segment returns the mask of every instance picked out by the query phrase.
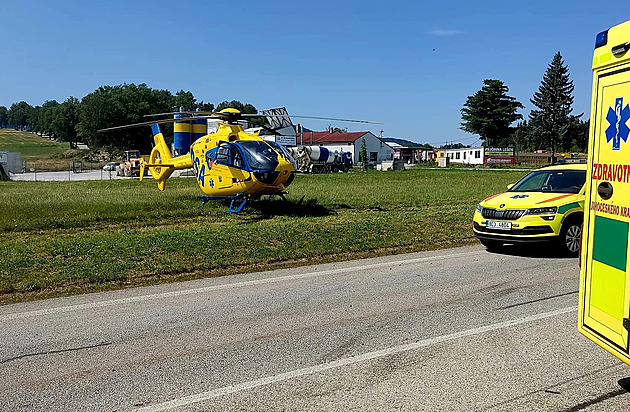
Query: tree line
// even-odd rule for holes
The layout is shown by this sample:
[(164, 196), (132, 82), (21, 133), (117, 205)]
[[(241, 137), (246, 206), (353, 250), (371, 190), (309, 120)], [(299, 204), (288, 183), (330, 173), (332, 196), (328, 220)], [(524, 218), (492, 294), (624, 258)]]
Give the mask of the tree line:
[[(583, 114), (573, 115), (572, 111), (574, 86), (567, 67), (562, 58), (561, 54), (557, 51), (545, 72), (538, 90), (529, 101), (537, 108), (531, 111), (527, 120), (516, 111), (525, 107), (513, 97), (506, 94), (510, 90), (501, 80), (487, 79), (483, 81), (484, 86), (473, 95), (468, 97), (461, 111), (462, 118), (461, 129), (467, 132), (479, 135), (485, 146), (514, 146), (523, 151), (550, 150), (554, 155), (557, 151), (574, 152), (585, 152), (588, 140), (589, 122), (580, 120)], [(520, 120), (515, 127), (511, 125)]]
[[(149, 127), (131, 128), (97, 134), (98, 129), (147, 121), (146, 115), (157, 113), (169, 113), (175, 108), (183, 107), (187, 110), (218, 111), (228, 107), (236, 108), (243, 113), (256, 114), (257, 110), (253, 105), (235, 100), (221, 102), (216, 106), (212, 103), (197, 101), (192, 92), (181, 90), (174, 94), (169, 91), (150, 88), (145, 83), (136, 85), (132, 83), (113, 86), (102, 86), (80, 99), (72, 96), (60, 103), (55, 100), (47, 100), (40, 106), (34, 107), (23, 101), (12, 104), (8, 110), (5, 106), (0, 106), (0, 128), (10, 125), (17, 129), (28, 130), (69, 143), (71, 148), (75, 148), (78, 141), (83, 142), (91, 148), (109, 147), (119, 149), (136, 149), (148, 154), (152, 146), (152, 135)], [(163, 128), (167, 141), (171, 138), (172, 125), (165, 125)], [(261, 123), (262, 119), (255, 119), (253, 123)]]

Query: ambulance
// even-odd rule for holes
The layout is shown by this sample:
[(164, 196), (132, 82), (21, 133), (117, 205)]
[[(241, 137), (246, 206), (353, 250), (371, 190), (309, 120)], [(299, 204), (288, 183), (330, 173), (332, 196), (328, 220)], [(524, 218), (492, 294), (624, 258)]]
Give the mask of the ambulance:
[(630, 365), (630, 279), (628, 275), (630, 220), (630, 82), (630, 20), (598, 34), (596, 38), (593, 62), (593, 83), (584, 214), (580, 260), (581, 264), (578, 321), (578, 328), (581, 333), (626, 363)]

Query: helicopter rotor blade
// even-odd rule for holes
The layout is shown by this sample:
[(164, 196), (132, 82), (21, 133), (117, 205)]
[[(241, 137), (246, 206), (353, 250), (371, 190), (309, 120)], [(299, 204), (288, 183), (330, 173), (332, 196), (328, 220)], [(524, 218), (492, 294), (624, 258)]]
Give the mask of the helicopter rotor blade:
[[(361, 120), (345, 119), (337, 118), (323, 117), (313, 116), (290, 115), (277, 115), (275, 114), (268, 117), (279, 117), (300, 118), (311, 119), (324, 120), (328, 120), (359, 123), (376, 124), (384, 124), (380, 122)], [(241, 114), (242, 117), (265, 117), (264, 115), (256, 114)]]
[(148, 126), (154, 124), (164, 124), (178, 122), (190, 122), (201, 119), (210, 119), (223, 118), (216, 116), (199, 116), (197, 117), (186, 118), (172, 119), (164, 119), (138, 123), (126, 125), (118, 126), (97, 130), (97, 133), (100, 133), (110, 131), (143, 126)]
[(281, 136), (292, 137), (296, 135), (294, 134), (288, 134), (290, 135), (278, 133), (278, 131), (274, 129), (267, 126), (255, 126), (266, 130), (276, 136)]
[(327, 120), (358, 123), (375, 124), (384, 124), (381, 122), (370, 121), (364, 120), (357, 120), (349, 119), (333, 118), (323, 117), (311, 116), (292, 115), (286, 117), (303, 118), (308, 119)]
[[(178, 122), (186, 122), (205, 119), (226, 119), (229, 121), (241, 118), (266, 117), (265, 115), (259, 114), (227, 113), (215, 112), (172, 112), (168, 113), (161, 113), (145, 115), (144, 117), (149, 117), (169, 115), (180, 114), (191, 114), (191, 117), (184, 117), (176, 119), (171, 118), (167, 119), (158, 119), (150, 121), (120, 126), (113, 127), (97, 130), (97, 133), (136, 127), (152, 125), (153, 124), (164, 124)], [(273, 117), (287, 117), (335, 121), (370, 124), (382, 124), (382, 122), (335, 118), (314, 116), (288, 115), (273, 115)], [(277, 135), (286, 136), (288, 135), (277, 134), (273, 129), (264, 128)], [(203, 114), (208, 116), (198, 116), (198, 114)]]
[(211, 115), (209, 114), (220, 116), (225, 115), (222, 113), (212, 111), (192, 112), (188, 112), (174, 111), (176, 112), (157, 113), (144, 115), (144, 117), (153, 117), (169, 115), (182, 114), (187, 114), (191, 117), (198, 115)]
[[(268, 117), (262, 114), (238, 113), (231, 114), (229, 113), (213, 112), (207, 111), (205, 112), (177, 112), (161, 113), (145, 115), (144, 117), (152, 117), (166, 115), (183, 114), (187, 114), (194, 118), (197, 115), (213, 115), (219, 117), (240, 117), (244, 118), (249, 117)], [(270, 117), (287, 117), (323, 120), (327, 120), (358, 123), (375, 124), (384, 124), (381, 122), (369, 121), (365, 120), (343, 119), (339, 118), (312, 116), (294, 115), (277, 115), (275, 114)]]

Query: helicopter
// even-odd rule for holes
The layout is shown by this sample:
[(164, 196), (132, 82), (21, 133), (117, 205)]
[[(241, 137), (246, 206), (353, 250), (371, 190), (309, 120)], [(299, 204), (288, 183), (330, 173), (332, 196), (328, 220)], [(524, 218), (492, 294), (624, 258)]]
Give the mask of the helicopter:
[[(246, 132), (238, 121), (250, 117), (261, 117), (257, 114), (242, 114), (238, 109), (227, 108), (217, 112), (183, 112), (161, 113), (149, 116), (175, 115), (176, 119), (170, 118), (98, 130), (103, 132), (125, 128), (151, 125), (153, 135), (154, 145), (148, 160), (141, 160), (140, 181), (148, 168), (160, 191), (165, 190), (167, 180), (175, 170), (193, 169), (199, 187), (206, 196), (199, 196), (203, 205), (210, 200), (231, 200), (228, 212), (239, 213), (249, 199), (258, 199), (262, 196), (279, 196), (284, 199), (284, 195), (288, 193), (287, 188), (294, 180), (297, 166), (295, 161), (287, 149), (277, 142), (264, 140), (260, 135), (262, 128), (252, 133)], [(200, 136), (192, 143), (189, 152), (178, 156), (173, 156), (164, 138), (159, 125), (165, 123), (198, 122), (206, 119), (220, 119), (216, 132)], [(335, 120), (363, 123), (379, 124), (378, 122), (305, 116), (293, 116), (305, 118)]]

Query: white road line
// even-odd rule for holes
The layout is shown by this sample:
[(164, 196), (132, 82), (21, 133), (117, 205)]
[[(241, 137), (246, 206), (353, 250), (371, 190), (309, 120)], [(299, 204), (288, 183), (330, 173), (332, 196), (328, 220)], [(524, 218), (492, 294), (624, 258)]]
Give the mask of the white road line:
[(322, 372), (367, 361), (417, 349), (440, 343), (493, 331), (557, 316), (578, 310), (574, 307), (568, 307), (552, 311), (533, 315), (517, 319), (502, 322), (445, 335), (427, 339), (413, 343), (393, 347), (350, 357), (334, 361), (245, 382), (208, 391), (154, 405), (138, 408), (137, 411), (146, 412), (157, 412), (177, 408), (258, 387)]
[(354, 267), (342, 268), (301, 274), (284, 276), (219, 285), (176, 291), (130, 297), (75, 305), (56, 307), (52, 308), (0, 315), (0, 322), (54, 314), (63, 313), (146, 301), (174, 297), (206, 293), (209, 292), (250, 286), (311, 278), (334, 274), (361, 271), (381, 267), (424, 262), (442, 259), (458, 258), (475, 255), (479, 255), (480, 251), (476, 251), (402, 260), (372, 264)]

